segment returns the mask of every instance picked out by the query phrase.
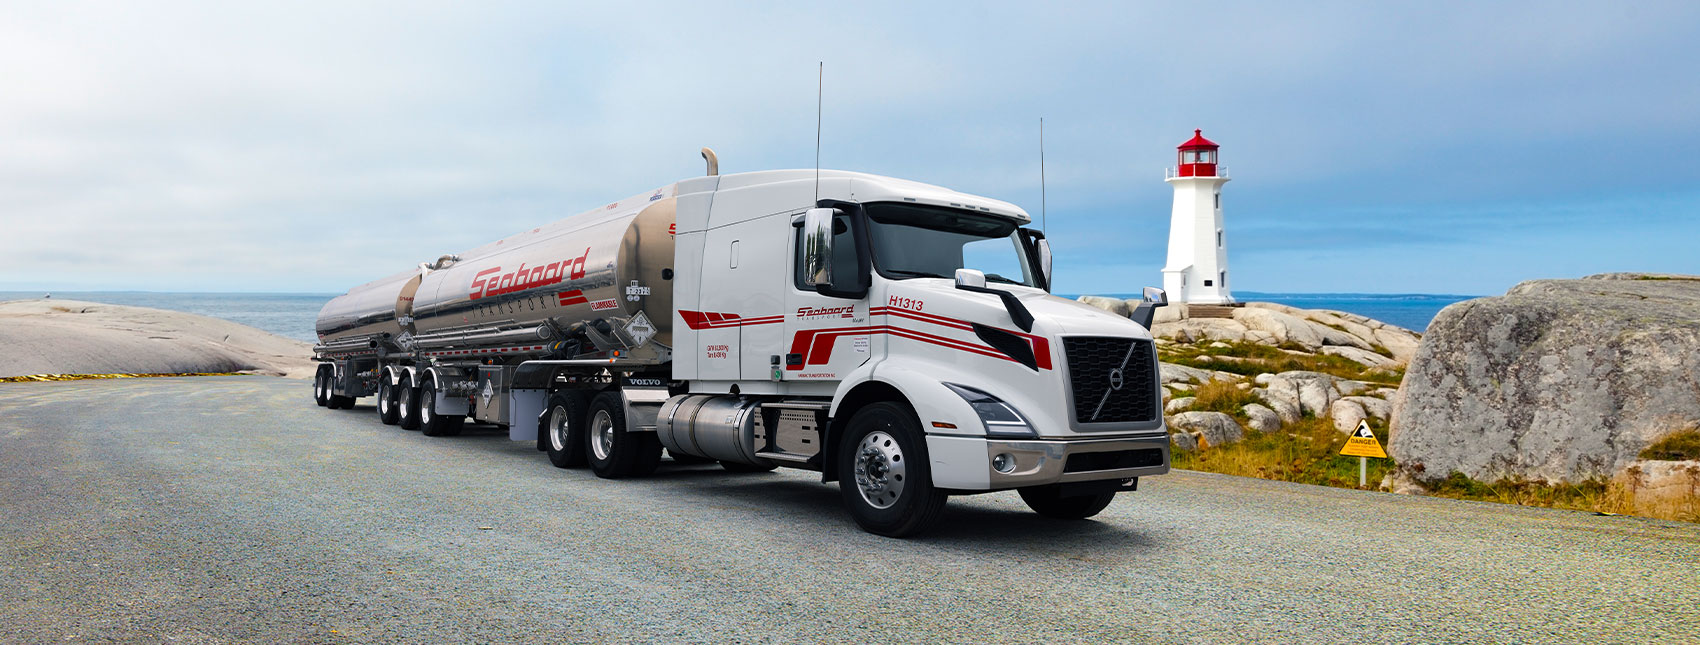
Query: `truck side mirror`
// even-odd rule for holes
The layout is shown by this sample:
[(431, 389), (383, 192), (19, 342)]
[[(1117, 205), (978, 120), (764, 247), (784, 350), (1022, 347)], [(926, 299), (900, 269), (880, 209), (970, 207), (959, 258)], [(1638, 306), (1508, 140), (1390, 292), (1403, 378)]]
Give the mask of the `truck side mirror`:
[(1137, 323), (1145, 327), (1149, 330), (1152, 326), (1156, 308), (1166, 306), (1168, 302), (1165, 290), (1155, 287), (1144, 287), (1141, 301), (1128, 316)]
[(1053, 258), (1051, 249), (1047, 239), (1041, 238), (1037, 240), (1036, 246), (1039, 264), (1038, 268), (1043, 278), (1043, 282), (1048, 292), (1052, 284), (1052, 263)]
[(987, 281), (983, 272), (978, 270), (964, 268), (960, 268), (955, 271), (954, 279), (956, 287), (986, 288)]
[(1142, 296), (1144, 301), (1153, 303), (1152, 307), (1160, 307), (1167, 306), (1168, 302), (1166, 293), (1163, 289), (1155, 287), (1144, 287)]
[(834, 232), (833, 225), (835, 210), (830, 208), (813, 208), (806, 212), (800, 234), (803, 238), (804, 281), (806, 285), (832, 287), (831, 269), (832, 265)]

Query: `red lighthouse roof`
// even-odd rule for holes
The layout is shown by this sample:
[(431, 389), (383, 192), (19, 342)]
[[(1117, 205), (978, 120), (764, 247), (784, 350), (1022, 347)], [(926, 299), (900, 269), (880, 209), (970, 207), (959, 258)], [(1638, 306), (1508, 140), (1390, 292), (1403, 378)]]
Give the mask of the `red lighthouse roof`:
[(1221, 146), (1203, 137), (1200, 129), (1195, 129), (1195, 136), (1189, 140), (1177, 147), (1179, 150), (1200, 149), (1216, 149)]

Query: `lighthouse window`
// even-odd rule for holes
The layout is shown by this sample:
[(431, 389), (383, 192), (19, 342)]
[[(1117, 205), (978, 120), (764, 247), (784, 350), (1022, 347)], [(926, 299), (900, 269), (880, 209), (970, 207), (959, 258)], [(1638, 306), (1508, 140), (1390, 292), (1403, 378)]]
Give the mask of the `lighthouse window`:
[(1220, 203), (1220, 193), (1214, 193), (1214, 206), (1217, 210), (1221, 208)]
[(1219, 248), (1223, 247), (1223, 231), (1219, 230), (1216, 233), (1218, 245)]
[(1198, 157), (1198, 153), (1194, 151), (1184, 151), (1182, 154), (1182, 163), (1197, 163)]

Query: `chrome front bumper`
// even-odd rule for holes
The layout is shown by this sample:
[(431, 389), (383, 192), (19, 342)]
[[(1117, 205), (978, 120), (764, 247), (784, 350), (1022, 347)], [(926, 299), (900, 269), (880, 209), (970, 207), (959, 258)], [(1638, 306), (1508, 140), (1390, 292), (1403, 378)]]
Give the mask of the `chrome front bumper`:
[[(927, 437), (935, 484), (943, 488), (965, 490), (996, 490), (1061, 483), (1128, 479), (1168, 473), (1170, 461), (1170, 443), (1166, 436), (1145, 436), (1102, 439), (1055, 440), (1051, 439), (1009, 440), (974, 437)], [(993, 460), (1000, 454), (1013, 458), (1015, 464), (1007, 473), (993, 468)]]

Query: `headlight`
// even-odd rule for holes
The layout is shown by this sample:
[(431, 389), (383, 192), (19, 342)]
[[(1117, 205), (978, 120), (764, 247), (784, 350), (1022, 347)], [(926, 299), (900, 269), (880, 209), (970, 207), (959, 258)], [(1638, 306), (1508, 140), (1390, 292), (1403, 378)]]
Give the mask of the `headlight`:
[(968, 402), (981, 419), (988, 437), (1036, 438), (1037, 434), (1028, 421), (1015, 409), (1007, 403), (988, 393), (974, 388), (946, 382), (945, 386)]

